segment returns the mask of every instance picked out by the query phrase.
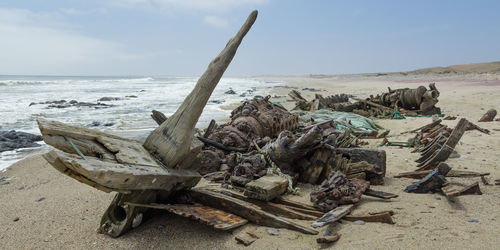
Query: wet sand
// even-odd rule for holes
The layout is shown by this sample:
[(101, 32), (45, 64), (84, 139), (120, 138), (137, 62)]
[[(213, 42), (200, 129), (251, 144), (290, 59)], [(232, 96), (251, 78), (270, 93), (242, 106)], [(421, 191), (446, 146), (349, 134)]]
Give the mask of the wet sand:
[[(234, 241), (234, 235), (243, 230), (253, 230), (260, 238), (247, 249), (315, 249), (327, 247), (366, 249), (462, 249), (467, 248), (497, 249), (499, 244), (500, 186), (485, 186), (479, 183), (484, 195), (460, 196), (451, 201), (439, 194), (407, 194), (402, 190), (415, 180), (393, 178), (397, 173), (415, 170), (418, 154), (411, 154), (408, 148), (383, 147), (387, 152), (387, 171), (386, 184), (373, 189), (396, 193), (399, 197), (390, 201), (382, 201), (375, 198), (364, 197), (352, 214), (393, 210), (396, 224), (367, 223), (363, 225), (355, 225), (351, 222), (338, 223), (324, 228), (342, 235), (339, 241), (330, 245), (320, 245), (315, 242), (316, 237), (280, 228), (280, 236), (270, 236), (265, 228), (250, 224), (230, 232), (217, 231), (194, 221), (170, 214), (157, 215), (138, 228), (117, 239), (96, 233), (100, 218), (114, 196), (89, 187), (59, 173), (39, 156), (32, 156), (13, 165), (0, 175), (9, 178), (9, 184), (0, 185), (0, 223), (2, 227), (0, 234), (0, 245), (2, 249), (47, 248), (85, 249), (90, 248), (108, 249), (113, 248), (142, 249), (146, 248), (193, 249), (224, 249), (245, 248)], [(317, 92), (323, 95), (345, 93), (362, 97), (383, 92), (389, 87), (393, 88), (425, 86), (434, 81), (441, 94), (438, 105), (446, 115), (464, 117), (475, 123), (489, 108), (500, 109), (500, 85), (497, 76), (472, 76), (447, 78), (440, 76), (401, 77), (260, 77), (269, 80), (281, 80), (286, 82), (286, 86), (270, 89), (274, 101), (278, 101), (288, 108), (294, 107), (293, 102), (287, 101), (286, 94), (293, 88), (298, 88), (308, 100)], [(456, 169), (491, 173), (488, 180), (500, 179), (499, 161), (500, 133), (493, 128), (500, 129), (500, 122), (476, 123), (492, 132), (489, 136), (476, 131), (467, 131), (455, 149), (463, 158), (448, 159), (447, 163)], [(408, 118), (404, 120), (375, 120), (378, 124), (391, 131), (392, 136), (431, 122), (431, 118)], [(467, 185), (480, 179), (476, 178), (449, 178), (451, 183)], [(311, 186), (301, 187), (301, 195), (289, 197), (306, 202)], [(412, 136), (408, 134), (389, 138), (394, 141), (405, 141)], [(375, 148), (382, 140), (367, 140)], [(306, 87), (321, 90), (318, 92), (301, 90)], [(454, 126), (458, 120), (443, 122), (448, 125)], [(472, 218), (479, 222), (468, 222)]]

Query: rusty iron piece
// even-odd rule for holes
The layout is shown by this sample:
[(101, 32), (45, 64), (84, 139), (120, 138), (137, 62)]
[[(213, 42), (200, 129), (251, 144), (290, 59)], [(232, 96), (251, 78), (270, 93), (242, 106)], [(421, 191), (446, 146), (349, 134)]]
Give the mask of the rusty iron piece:
[(248, 148), (255, 139), (267, 137), (274, 138), (278, 136), (281, 131), (288, 130), (294, 130), (298, 125), (298, 117), (292, 114), (282, 107), (274, 104), (269, 101), (270, 96), (265, 97), (256, 97), (251, 100), (247, 101), (232, 111), (231, 116), (231, 122), (220, 126), (213, 131), (209, 137), (209, 139), (220, 143), (226, 146), (230, 146), (240, 148)]
[(328, 179), (324, 180), (319, 189), (310, 193), (311, 202), (322, 211), (327, 212), (335, 208), (339, 205), (348, 204), (353, 204), (358, 203), (363, 193), (369, 188), (369, 182), (358, 179), (352, 179), (348, 180), (344, 174), (336, 170), (329, 175)]
[(497, 111), (494, 109), (490, 109), (477, 121), (480, 122), (488, 122), (493, 121), (496, 115), (497, 115)]
[(159, 204), (155, 203), (147, 204), (141, 204), (127, 203), (128, 205), (132, 205), (136, 207), (140, 207), (156, 209), (166, 210), (172, 213), (201, 222), (216, 229), (223, 230), (228, 230), (233, 229), (246, 224), (248, 221), (245, 219), (233, 214), (217, 209), (208, 206), (192, 204)]
[(448, 183), (441, 188), (442, 192), (449, 198), (458, 196), (463, 195), (482, 195), (478, 182), (476, 182), (472, 184), (468, 186), (467, 186), (460, 190), (457, 190), (452, 184)]
[(468, 125), (467, 130), (477, 130), (485, 134), (490, 134), (490, 131), (487, 129), (482, 128), (473, 123), (469, 122), (469, 127)]
[(440, 189), (446, 182), (446, 174), (452, 169), (446, 163), (442, 163), (424, 178), (423, 179), (408, 186), (404, 191), (410, 193), (423, 193), (434, 192)]

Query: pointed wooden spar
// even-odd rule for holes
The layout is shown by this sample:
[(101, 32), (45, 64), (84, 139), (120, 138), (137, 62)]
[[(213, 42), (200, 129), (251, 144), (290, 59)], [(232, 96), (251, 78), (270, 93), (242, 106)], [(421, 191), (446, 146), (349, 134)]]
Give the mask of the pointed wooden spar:
[(163, 161), (163, 163), (169, 167), (174, 167), (182, 161), (186, 157), (190, 150), (191, 142), (194, 137), (194, 128), (204, 108), (214, 89), (233, 58), (243, 38), (251, 28), (257, 17), (257, 11), (253, 11), (236, 35), (230, 39), (226, 46), (222, 51), (209, 65), (207, 69), (199, 79), (196, 85), (192, 91), (186, 98), (178, 110), (150, 134), (144, 143), (144, 147)]

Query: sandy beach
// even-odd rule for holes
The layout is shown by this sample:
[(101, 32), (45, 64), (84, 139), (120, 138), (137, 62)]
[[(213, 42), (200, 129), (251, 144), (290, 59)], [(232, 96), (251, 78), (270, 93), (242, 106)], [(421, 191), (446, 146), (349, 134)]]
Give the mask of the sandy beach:
[[(398, 173), (415, 170), (418, 154), (412, 154), (408, 148), (390, 147), (380, 147), (387, 151), (387, 172), (384, 185), (374, 187), (378, 190), (399, 194), (398, 198), (387, 202), (364, 196), (352, 214), (390, 210), (395, 212), (393, 225), (374, 223), (358, 225), (345, 221), (321, 229), (340, 233), (341, 237), (339, 241), (330, 245), (316, 244), (316, 237), (280, 228), (280, 236), (268, 235), (265, 227), (250, 224), (229, 232), (219, 231), (191, 220), (165, 213), (155, 216), (136, 229), (119, 238), (112, 238), (96, 232), (101, 217), (114, 195), (99, 191), (61, 174), (38, 155), (31, 156), (14, 164), (0, 175), (8, 179), (8, 184), (0, 185), (0, 225), (0, 249), (86, 249), (90, 248), (107, 249), (114, 248), (125, 249), (233, 249), (237, 248), (260, 249), (318, 249), (322, 248), (381, 249), (497, 249), (499, 244), (500, 186), (479, 184), (484, 195), (468, 195), (449, 200), (441, 194), (404, 194), (403, 189), (415, 180), (392, 178)], [(317, 93), (324, 95), (346, 93), (362, 98), (391, 88), (416, 87), (434, 82), (441, 93), (438, 105), (444, 114), (465, 118), (475, 123), (489, 108), (500, 109), (500, 76), (488, 74), (471, 75), (344, 76), (258, 77), (263, 80), (284, 81), (286, 85), (269, 89), (273, 102), (279, 102), (289, 109), (295, 105), (286, 95), (293, 88), (301, 91), (307, 100)], [(455, 149), (462, 157), (445, 161), (455, 169), (491, 173), (487, 178), (491, 183), (500, 177), (499, 161), (500, 137), (500, 122), (476, 123), (492, 132), (489, 136), (478, 131), (467, 131)], [(391, 141), (406, 141), (412, 134), (399, 135), (400, 133), (430, 123), (432, 118), (408, 118), (403, 120), (375, 119), (376, 123), (391, 131)], [(248, 247), (238, 244), (233, 237), (242, 230), (254, 230), (259, 239)], [(311, 186), (301, 186), (300, 196), (288, 195), (290, 199), (308, 202)], [(464, 185), (479, 181), (479, 178), (448, 178), (452, 184)], [(377, 147), (382, 140), (366, 140), (370, 147)], [(443, 122), (452, 128), (457, 120)], [(301, 90), (306, 87), (320, 91)], [(310, 222), (299, 222), (306, 225)]]

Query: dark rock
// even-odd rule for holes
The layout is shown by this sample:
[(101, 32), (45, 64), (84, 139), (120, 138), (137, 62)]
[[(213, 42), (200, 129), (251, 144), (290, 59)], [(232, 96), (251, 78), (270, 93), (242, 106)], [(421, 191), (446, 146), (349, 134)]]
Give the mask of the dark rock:
[(0, 185), (4, 185), (9, 184), (9, 183), (5, 177), (0, 177)]
[(225, 94), (229, 94), (233, 95), (237, 93), (231, 88), (229, 90), (225, 92)]
[(210, 103), (217, 104), (221, 104), (225, 102), (222, 100), (212, 100), (208, 102)]
[(15, 222), (19, 221), (20, 218), (18, 217), (16, 217), (12, 220)]
[(134, 95), (129, 95), (124, 97), (128, 98), (138, 98), (138, 96)]
[(468, 222), (477, 223), (480, 221), (476, 219), (469, 219)]
[(0, 152), (8, 151), (20, 148), (38, 147), (41, 146), (35, 142), (38, 141), (42, 141), (42, 136), (28, 133), (13, 130), (9, 131), (0, 131)]
[(321, 90), (313, 88), (305, 88), (301, 89), (304, 90), (314, 92), (320, 92)]
[(47, 108), (59, 108), (80, 107), (91, 107), (97, 109), (107, 108), (115, 106), (116, 105), (110, 105), (98, 102), (97, 103), (79, 102), (75, 100), (70, 100), (72, 101), (68, 102), (65, 100), (59, 100), (57, 101), (49, 101), (36, 103), (32, 102), (29, 106), (35, 105), (38, 104), (48, 104)]
[(35, 201), (39, 202), (43, 201), (47, 198), (44, 197), (42, 197), (37, 200)]
[(93, 121), (93, 122), (85, 126), (88, 127), (96, 127), (103, 126), (107, 127), (115, 125), (116, 124), (112, 122), (106, 123), (102, 123), (98, 121)]
[(121, 98), (117, 97), (103, 97), (97, 100), (98, 102), (103, 101), (112, 101), (121, 100)]

